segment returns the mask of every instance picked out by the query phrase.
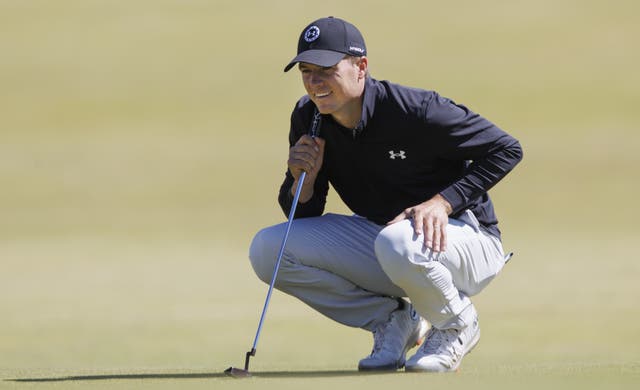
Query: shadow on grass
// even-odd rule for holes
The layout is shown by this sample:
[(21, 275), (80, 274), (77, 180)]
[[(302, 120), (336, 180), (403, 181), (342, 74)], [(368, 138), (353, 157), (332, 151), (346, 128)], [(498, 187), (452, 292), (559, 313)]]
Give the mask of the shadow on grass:
[[(224, 378), (235, 379), (222, 372), (214, 372), (212, 373), (150, 373), (128, 374), (116, 374), (94, 375), (72, 376), (33, 378), (25, 378), (5, 379), (5, 381), (16, 382), (61, 382), (84, 381), (119, 380), (163, 379), (207, 379)], [(388, 372), (361, 372), (354, 370), (330, 370), (328, 371), (276, 371), (252, 372), (250, 378), (300, 378), (345, 377), (369, 375), (375, 375), (395, 373), (394, 371)]]

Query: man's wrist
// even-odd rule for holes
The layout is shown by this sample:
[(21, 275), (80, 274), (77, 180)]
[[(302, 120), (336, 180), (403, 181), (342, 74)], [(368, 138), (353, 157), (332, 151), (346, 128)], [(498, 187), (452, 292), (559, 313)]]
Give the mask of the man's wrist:
[(449, 201), (440, 194), (437, 194), (434, 198), (444, 207), (448, 215), (450, 215), (451, 214), (453, 210), (452, 206)]

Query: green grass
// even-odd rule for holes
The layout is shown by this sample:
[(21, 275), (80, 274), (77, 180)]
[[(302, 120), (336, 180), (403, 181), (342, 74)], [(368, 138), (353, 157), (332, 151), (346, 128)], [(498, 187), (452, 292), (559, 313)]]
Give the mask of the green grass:
[[(640, 85), (637, 16), (640, 7), (634, 1), (465, 1), (439, 5), (419, 1), (321, 2), (149, 1), (121, 2), (91, 1), (0, 1), (0, 359), (0, 388), (293, 388), (384, 388), (406, 386), (462, 388), (636, 388), (640, 383), (640, 313), (638, 306), (640, 264), (633, 246), (638, 236), (640, 181), (638, 170)], [(229, 365), (241, 366), (253, 339), (267, 288), (254, 275), (246, 258), (250, 239), (259, 228), (285, 220), (274, 199), (285, 169), (289, 113), (303, 89), (297, 74), (282, 74), (283, 65), (293, 56), (298, 32), (309, 21), (324, 14), (344, 17), (359, 26), (367, 39), (373, 76), (437, 91), (487, 116), (521, 140), (526, 158), (493, 192), (506, 247), (517, 254), (493, 284), (475, 300), (480, 312), (483, 338), (456, 375), (359, 374), (353, 369), (370, 348), (370, 334), (341, 327), (285, 295), (274, 293), (257, 355), (252, 361), (253, 379), (237, 381), (221, 375)], [(348, 212), (333, 195), (328, 208), (335, 212)]]

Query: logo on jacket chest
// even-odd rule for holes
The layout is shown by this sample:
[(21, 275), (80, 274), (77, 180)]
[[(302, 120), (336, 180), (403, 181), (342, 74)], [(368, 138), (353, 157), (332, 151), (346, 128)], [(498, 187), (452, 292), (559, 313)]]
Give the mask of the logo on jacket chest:
[(398, 159), (406, 159), (406, 153), (404, 150), (400, 150), (397, 152), (393, 150), (389, 150), (388, 152), (389, 154), (389, 158), (393, 160)]

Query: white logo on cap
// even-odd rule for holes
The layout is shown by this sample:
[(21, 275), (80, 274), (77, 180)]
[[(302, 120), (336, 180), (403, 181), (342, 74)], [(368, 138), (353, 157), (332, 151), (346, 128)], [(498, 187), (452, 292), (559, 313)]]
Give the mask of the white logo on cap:
[(309, 27), (304, 34), (304, 37), (305, 41), (309, 43), (314, 41), (319, 38), (320, 32), (320, 30), (316, 25)]

